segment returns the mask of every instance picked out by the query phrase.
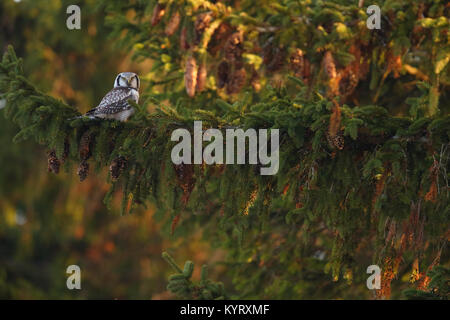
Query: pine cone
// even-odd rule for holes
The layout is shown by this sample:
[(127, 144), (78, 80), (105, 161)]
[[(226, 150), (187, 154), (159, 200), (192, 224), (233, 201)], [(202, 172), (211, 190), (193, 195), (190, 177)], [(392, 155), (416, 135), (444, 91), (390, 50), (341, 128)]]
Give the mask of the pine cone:
[(328, 141), (329, 145), (332, 149), (336, 148), (340, 150), (342, 150), (344, 147), (344, 139), (341, 133), (336, 134), (338, 135), (332, 136), (327, 132), (326, 135), (327, 143)]
[(336, 68), (334, 59), (331, 52), (330, 51), (326, 51), (326, 52), (323, 59), (324, 67), (329, 79), (335, 79), (337, 76)]
[(339, 83), (339, 94), (344, 97), (346, 97), (352, 94), (356, 88), (358, 84), (359, 80), (357, 76), (352, 70), (353, 69), (347, 69), (340, 78)]
[(182, 164), (178, 165), (174, 165), (174, 167), (177, 179), (178, 185), (182, 188), (183, 192), (183, 194), (182, 201), (184, 205), (186, 205), (189, 199), (191, 193), (194, 188), (195, 184), (194, 171), (193, 165), (189, 164)]
[(90, 132), (89, 130), (84, 132), (80, 140), (79, 149), (79, 153), (81, 161), (82, 160), (86, 160), (91, 156), (91, 152), (90, 148), (92, 137)]
[(112, 162), (109, 169), (110, 171), (111, 176), (114, 180), (118, 179), (123, 170), (125, 169), (127, 164), (127, 160), (122, 156), (118, 156), (120, 157), (115, 158)]
[(197, 44), (199, 42), (204, 31), (210, 24), (212, 20), (212, 13), (210, 12), (207, 12), (197, 15), (194, 25), (196, 39)]
[(165, 13), (165, 9), (164, 5), (158, 3), (154, 8), (153, 13), (151, 19), (151, 24), (152, 26), (156, 26), (161, 20)]
[(187, 58), (186, 64), (185, 75), (184, 80), (185, 78), (185, 87), (187, 92), (190, 97), (192, 97), (195, 95), (195, 91), (197, 82), (197, 64), (195, 59), (192, 55)]
[(323, 58), (323, 65), (327, 74), (329, 79), (329, 84), (328, 82), (329, 88), (327, 94), (332, 97), (338, 95), (339, 93), (339, 82), (337, 78), (337, 74), (335, 62), (331, 52), (327, 50)]
[(47, 155), (48, 157), (48, 172), (52, 172), (56, 174), (59, 174), (60, 162), (56, 156), (56, 154), (54, 150), (50, 151)]
[(240, 91), (245, 84), (246, 80), (246, 72), (244, 68), (241, 68), (234, 71), (228, 83), (227, 84), (227, 92), (228, 94), (232, 94), (240, 92)]
[(167, 25), (166, 24), (165, 33), (168, 37), (169, 36), (173, 35), (175, 33), (179, 26), (181, 19), (180, 13), (177, 10), (171, 17)]
[(206, 63), (204, 61), (200, 66), (198, 70), (197, 80), (196, 91), (199, 92), (203, 91), (206, 85), (207, 75)]
[(208, 44), (208, 51), (211, 55), (215, 56), (218, 51), (224, 47), (225, 43), (225, 42), (232, 32), (232, 30), (231, 26), (226, 23), (221, 23), (218, 28), (214, 31), (213, 35), (209, 43)]
[(222, 88), (228, 83), (229, 75), (229, 68), (230, 70), (229, 64), (225, 61), (223, 61), (219, 64), (218, 68), (218, 72), (217, 77), (218, 78), (217, 85), (218, 88)]
[(228, 39), (225, 45), (224, 52), (225, 50), (225, 57), (229, 62), (233, 62), (236, 60), (240, 60), (243, 52), (243, 33), (241, 32), (234, 32)]
[(184, 50), (188, 50), (190, 47), (190, 45), (188, 41), (187, 40), (187, 31), (186, 27), (183, 27), (181, 31), (180, 38), (180, 48)]
[(89, 165), (87, 161), (83, 159), (79, 165), (77, 172), (78, 176), (79, 176), (80, 182), (84, 181), (88, 175), (89, 171)]

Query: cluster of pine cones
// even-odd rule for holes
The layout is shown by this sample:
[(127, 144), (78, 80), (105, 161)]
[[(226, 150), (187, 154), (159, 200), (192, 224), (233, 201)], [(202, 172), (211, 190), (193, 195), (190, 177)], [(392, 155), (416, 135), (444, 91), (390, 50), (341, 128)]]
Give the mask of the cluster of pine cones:
[[(260, 75), (253, 65), (245, 63), (243, 56), (245, 52), (244, 43), (244, 32), (226, 22), (216, 22), (217, 18), (211, 10), (197, 14), (193, 26), (193, 30), (188, 30), (189, 27), (182, 23), (182, 16), (180, 10), (171, 10), (171, 16), (165, 20), (164, 33), (170, 37), (178, 37), (180, 49), (189, 51), (185, 59), (184, 79), (186, 91), (190, 97), (194, 97), (197, 92), (203, 91), (206, 87), (208, 72), (214, 71), (216, 87), (220, 89), (224, 89), (227, 94), (235, 94), (240, 92), (246, 84), (251, 84), (256, 92), (261, 88)], [(267, 73), (279, 72), (286, 64), (295, 76), (300, 77), (308, 84), (311, 78), (311, 65), (300, 49), (295, 50), (292, 55), (288, 56), (285, 48), (281, 48), (273, 41), (264, 41), (264, 45), (255, 49), (250, 53), (261, 55)], [(152, 27), (158, 25), (169, 10), (162, 4), (157, 4), (154, 8), (151, 20)], [(206, 66), (206, 54), (215, 58), (214, 65)], [(199, 54), (200, 50), (196, 49), (202, 47), (206, 53)]]
[[(355, 58), (351, 63), (344, 67), (337, 67), (333, 54), (330, 50), (321, 51), (323, 72), (314, 72), (312, 64), (302, 49), (298, 48), (287, 48), (279, 44), (269, 30), (260, 34), (254, 42), (251, 49), (244, 45), (246, 35), (243, 30), (231, 25), (218, 16), (217, 10), (209, 10), (201, 6), (196, 9), (199, 13), (195, 16), (192, 24), (183, 23), (183, 12), (178, 9), (166, 8), (165, 4), (160, 3), (155, 6), (151, 19), (151, 26), (159, 25), (165, 16), (171, 14), (165, 19), (164, 34), (178, 43), (181, 50), (188, 51), (184, 63), (184, 81), (187, 94), (192, 97), (206, 88), (208, 72), (214, 72), (215, 84), (218, 89), (224, 89), (227, 94), (237, 94), (248, 84), (252, 85), (253, 89), (258, 92), (261, 87), (260, 80), (263, 71), (265, 76), (281, 71), (286, 71), (301, 79), (307, 85), (312, 85), (313, 74), (325, 74), (328, 78), (328, 97), (340, 96), (345, 99), (353, 94), (361, 79), (365, 77), (369, 70), (368, 60), (362, 56), (360, 44), (355, 44), (351, 46), (348, 53), (352, 54)], [(256, 70), (254, 64), (246, 63), (244, 57), (245, 53), (261, 56), (263, 68)], [(210, 65), (206, 63), (208, 57), (212, 57)], [(218, 2), (216, 6), (222, 5)]]

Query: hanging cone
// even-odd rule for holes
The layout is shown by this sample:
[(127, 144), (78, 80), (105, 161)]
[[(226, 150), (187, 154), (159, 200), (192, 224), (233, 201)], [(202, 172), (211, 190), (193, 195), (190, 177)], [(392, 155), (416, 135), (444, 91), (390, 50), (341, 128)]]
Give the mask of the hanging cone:
[(192, 55), (187, 58), (186, 64), (185, 75), (184, 80), (185, 78), (185, 86), (187, 94), (191, 97), (194, 97), (197, 81), (197, 64), (195, 59)]
[(164, 5), (158, 3), (154, 8), (153, 13), (151, 19), (151, 24), (152, 26), (156, 26), (161, 20), (165, 13), (165, 10)]
[(127, 160), (122, 156), (118, 156), (120, 157), (115, 158), (112, 162), (109, 169), (111, 176), (113, 180), (117, 180), (122, 172), (125, 168), (127, 163)]
[(90, 132), (89, 130), (85, 132), (84, 132), (80, 140), (79, 149), (79, 153), (81, 161), (82, 160), (86, 160), (91, 156), (91, 152), (90, 147), (92, 137)]
[(229, 24), (225, 23), (221, 23), (218, 28), (214, 31), (212, 38), (208, 45), (208, 51), (211, 55), (215, 56), (217, 52), (223, 48), (225, 44), (226, 41), (231, 34), (232, 32), (232, 28)]
[(56, 154), (54, 150), (53, 150), (49, 152), (47, 156), (48, 156), (48, 172), (52, 172), (56, 174), (59, 174), (60, 162), (56, 156)]
[(329, 86), (328, 95), (331, 96), (335, 96), (339, 94), (339, 82), (337, 78), (337, 74), (335, 62), (331, 52), (330, 51), (326, 51), (323, 58), (323, 65), (326, 73), (329, 79)]
[(238, 93), (242, 89), (245, 84), (246, 80), (246, 72), (244, 68), (241, 68), (234, 71), (229, 82), (227, 84), (227, 93), (230, 94)]
[(184, 50), (188, 50), (190, 47), (190, 46), (187, 40), (187, 31), (186, 27), (183, 27), (181, 31), (180, 38), (180, 48)]
[(326, 51), (326, 52), (323, 59), (324, 67), (329, 79), (335, 79), (337, 75), (335, 63), (334, 59), (331, 52), (330, 51)]
[(198, 70), (197, 80), (196, 91), (199, 92), (203, 91), (206, 85), (207, 75), (206, 63), (204, 61), (200, 66)]
[(80, 182), (84, 181), (88, 175), (89, 171), (89, 165), (87, 161), (83, 159), (79, 165), (77, 172), (78, 176), (79, 176)]
[(228, 39), (225, 45), (224, 52), (225, 50), (225, 57), (229, 62), (233, 62), (240, 59), (242, 55), (243, 51), (243, 46), (242, 48), (243, 40), (243, 33), (241, 32), (234, 32)]
[(168, 37), (169, 36), (173, 35), (175, 33), (179, 26), (181, 19), (180, 13), (177, 10), (171, 17), (167, 25), (166, 24), (165, 33)]
[(327, 132), (326, 134), (326, 138), (329, 145), (332, 149), (336, 149), (341, 150), (344, 148), (344, 139), (341, 133), (336, 134), (338, 135), (332, 136)]
[(228, 83), (230, 68), (228, 62), (224, 61), (223, 61), (219, 64), (217, 74), (217, 86), (218, 88), (222, 88)]
[(204, 31), (210, 24), (212, 20), (212, 13), (210, 12), (206, 12), (198, 15), (197, 16), (194, 24), (194, 28), (196, 37), (196, 42), (198, 43), (199, 42)]
[(343, 97), (346, 97), (352, 94), (356, 88), (359, 82), (359, 78), (358, 77), (355, 73), (352, 68), (346, 68), (339, 76), (338, 84), (339, 88), (339, 95)]
[(189, 199), (191, 193), (194, 188), (195, 184), (194, 171), (193, 165), (189, 164), (182, 164), (178, 165), (174, 165), (174, 167), (177, 179), (178, 185), (182, 188), (183, 192), (182, 202), (185, 207)]

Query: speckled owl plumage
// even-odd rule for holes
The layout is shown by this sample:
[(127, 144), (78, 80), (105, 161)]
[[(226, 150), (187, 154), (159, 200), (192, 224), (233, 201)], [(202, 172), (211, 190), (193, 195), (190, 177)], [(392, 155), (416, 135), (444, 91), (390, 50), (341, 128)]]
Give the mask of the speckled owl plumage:
[(114, 88), (105, 95), (98, 106), (90, 110), (84, 115), (91, 118), (110, 119), (121, 121), (125, 121), (134, 113), (134, 109), (129, 102), (129, 100), (133, 101), (137, 103), (139, 99), (139, 86), (140, 82), (139, 78), (136, 74), (129, 72), (123, 72), (117, 76), (114, 84)]

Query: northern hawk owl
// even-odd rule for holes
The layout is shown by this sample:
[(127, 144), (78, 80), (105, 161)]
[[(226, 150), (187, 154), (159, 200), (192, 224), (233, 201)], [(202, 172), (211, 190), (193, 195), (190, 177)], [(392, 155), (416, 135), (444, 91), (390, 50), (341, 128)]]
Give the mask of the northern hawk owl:
[(139, 92), (140, 80), (136, 73), (129, 72), (123, 72), (118, 74), (114, 83), (114, 88), (105, 95), (98, 106), (87, 112), (84, 116), (91, 118), (112, 119), (120, 121), (125, 121), (134, 113), (134, 109), (128, 101), (131, 100), (137, 103), (139, 99)]

